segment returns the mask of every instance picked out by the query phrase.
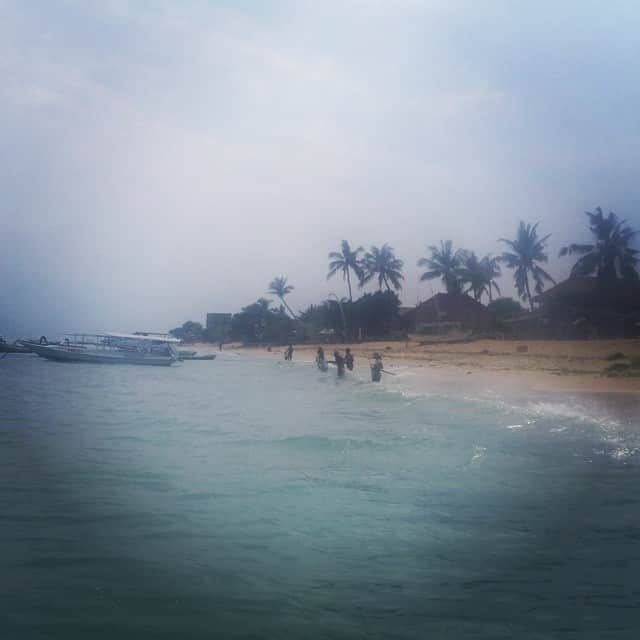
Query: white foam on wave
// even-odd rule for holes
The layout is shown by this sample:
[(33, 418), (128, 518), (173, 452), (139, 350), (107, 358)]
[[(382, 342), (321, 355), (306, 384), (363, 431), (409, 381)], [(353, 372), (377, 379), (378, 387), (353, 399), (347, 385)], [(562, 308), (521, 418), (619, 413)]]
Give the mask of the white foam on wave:
[(578, 400), (572, 398), (571, 402), (563, 401), (539, 401), (531, 402), (525, 407), (527, 411), (538, 417), (567, 418), (581, 422), (595, 424), (604, 427), (619, 427), (621, 423), (610, 416), (598, 415), (594, 412), (593, 408)]
[[(572, 438), (577, 435), (593, 442), (592, 455), (606, 458), (625, 464), (640, 463), (640, 433), (635, 429), (630, 429), (615, 414), (615, 407), (607, 406), (588, 396), (551, 394), (533, 399), (522, 393), (511, 394), (485, 388), (471, 389), (461, 389), (459, 385), (453, 385), (449, 388), (441, 384), (433, 384), (428, 389), (416, 387), (415, 382), (420, 380), (420, 375), (407, 369), (402, 376), (387, 379), (380, 389), (399, 395), (413, 404), (421, 400), (453, 400), (471, 405), (482, 405), (503, 415), (504, 421), (501, 427), (515, 434), (536, 431), (557, 437)], [(470, 462), (477, 463), (485, 456), (485, 449), (474, 447)], [(498, 425), (502, 420), (497, 415)]]

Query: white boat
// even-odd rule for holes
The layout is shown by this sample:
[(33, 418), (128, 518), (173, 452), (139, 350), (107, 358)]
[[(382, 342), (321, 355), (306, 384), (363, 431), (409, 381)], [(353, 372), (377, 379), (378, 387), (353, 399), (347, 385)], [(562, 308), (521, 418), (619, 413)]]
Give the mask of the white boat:
[(179, 356), (173, 345), (180, 341), (166, 336), (117, 333), (105, 333), (103, 334), (69, 334), (61, 343), (49, 343), (45, 341), (23, 341), (22, 344), (40, 356), (52, 360), (63, 362), (79, 362), (109, 364), (133, 364), (155, 366), (168, 366), (179, 361)]

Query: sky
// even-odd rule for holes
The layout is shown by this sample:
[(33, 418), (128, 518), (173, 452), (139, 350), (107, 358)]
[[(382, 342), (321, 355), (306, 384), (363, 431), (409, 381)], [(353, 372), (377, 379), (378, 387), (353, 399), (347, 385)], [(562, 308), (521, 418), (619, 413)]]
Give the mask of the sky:
[[(480, 254), (501, 252), (498, 237), (513, 237), (519, 221), (539, 222), (541, 234), (551, 233), (549, 271), (558, 279), (566, 277), (572, 261), (556, 257), (564, 243), (589, 239), (584, 212), (601, 206), (640, 227), (640, 37), (640, 6), (637, 2), (409, 0), (236, 1), (0, 0), (0, 334), (18, 336), (65, 331), (166, 330), (189, 319), (204, 322), (206, 312), (234, 312), (264, 294), (272, 277), (284, 274), (296, 288), (288, 299), (294, 310), (347, 291), (340, 277), (327, 282), (327, 252), (338, 249), (342, 238), (366, 248), (388, 242), (406, 263), (402, 302), (410, 306), (440, 290), (438, 282), (420, 283), (416, 261), (443, 238)], [(500, 280), (504, 294), (514, 295), (509, 272)]]

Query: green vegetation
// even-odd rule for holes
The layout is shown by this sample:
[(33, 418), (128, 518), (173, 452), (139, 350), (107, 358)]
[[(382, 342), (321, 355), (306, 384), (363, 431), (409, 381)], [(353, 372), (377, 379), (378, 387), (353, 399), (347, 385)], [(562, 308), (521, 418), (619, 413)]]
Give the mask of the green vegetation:
[(204, 340), (204, 330), (201, 323), (192, 321), (187, 321), (181, 326), (170, 330), (169, 333), (178, 339), (188, 342), (198, 342)]
[(606, 218), (599, 206), (595, 213), (587, 212), (590, 230), (595, 240), (595, 244), (572, 244), (561, 249), (559, 255), (563, 256), (576, 254), (581, 256), (575, 264), (571, 272), (571, 276), (587, 276), (595, 273), (597, 277), (606, 280), (621, 278), (635, 280), (639, 278), (636, 268), (639, 252), (631, 247), (631, 242), (638, 232), (625, 225), (625, 221), (620, 219), (611, 211)]
[(420, 277), (420, 281), (431, 280), (440, 278), (445, 287), (447, 293), (462, 293), (461, 273), (462, 263), (462, 256), (460, 251), (454, 252), (451, 240), (444, 241), (440, 241), (440, 247), (430, 246), (428, 248), (431, 254), (430, 257), (421, 258), (418, 262), (418, 266), (429, 268)]
[(501, 275), (501, 270), (498, 259), (488, 255), (479, 260), (475, 253), (476, 252), (463, 250), (459, 252), (461, 257), (462, 265), (460, 269), (460, 279), (462, 284), (468, 286), (464, 293), (472, 293), (475, 300), (480, 303), (483, 294), (487, 293), (490, 302), (492, 299), (492, 292), (495, 288), (496, 293), (500, 295), (500, 289), (495, 279)]
[(364, 274), (362, 263), (358, 256), (359, 254), (364, 252), (363, 248), (359, 247), (352, 251), (348, 241), (343, 239), (340, 252), (333, 252), (329, 253), (330, 262), (327, 280), (340, 271), (343, 273), (343, 277), (347, 282), (350, 302), (353, 302), (351, 281), (350, 276), (351, 270), (355, 274), (359, 281), (362, 281)]
[(431, 256), (419, 259), (417, 265), (428, 269), (420, 277), (421, 281), (437, 279), (441, 280), (447, 292), (451, 294), (471, 293), (476, 301), (480, 302), (482, 297), (486, 293), (490, 302), (493, 298), (493, 290), (500, 296), (500, 290), (496, 280), (501, 274), (500, 259), (489, 254), (480, 259), (474, 252), (461, 249), (454, 252), (452, 241), (441, 241), (439, 247), (433, 246), (428, 247)]
[[(316, 340), (319, 336), (313, 336), (313, 332), (322, 332), (326, 336), (344, 337), (345, 329), (352, 334), (355, 328), (359, 329), (362, 333), (363, 338), (370, 339), (380, 338), (388, 336), (394, 321), (397, 317), (400, 306), (400, 300), (394, 291), (388, 290), (365, 294), (354, 302), (346, 300), (340, 301), (328, 300), (319, 305), (311, 305), (300, 313), (300, 318), (306, 329), (305, 334)], [(345, 328), (340, 305), (342, 305), (345, 318), (349, 318), (351, 324)]]
[(512, 240), (501, 238), (500, 241), (507, 245), (511, 250), (503, 253), (500, 259), (508, 268), (514, 269), (514, 284), (521, 298), (528, 301), (532, 312), (533, 310), (533, 302), (530, 285), (530, 277), (532, 277), (536, 293), (542, 293), (545, 281), (555, 284), (554, 279), (539, 265), (548, 261), (546, 250), (547, 241), (551, 234), (538, 239), (537, 228), (539, 223), (526, 225), (521, 220), (517, 233), (516, 239)]
[(606, 375), (617, 375), (627, 373), (631, 367), (628, 363), (616, 362), (606, 367), (604, 371)]
[(240, 313), (234, 315), (232, 319), (231, 330), (232, 339), (239, 340), (246, 343), (287, 343), (291, 338), (295, 325), (294, 321), (282, 309), (276, 310), (270, 308), (271, 301), (261, 297), (254, 303), (244, 307)]
[(615, 360), (612, 364), (606, 367), (603, 372), (603, 375), (610, 377), (640, 377), (640, 357), (636, 357), (626, 362), (619, 361), (627, 359), (621, 352), (616, 352), (605, 358), (608, 360)]
[(268, 293), (269, 293), (278, 297), (283, 305), (295, 320), (295, 315), (287, 303), (285, 298), (290, 292), (294, 290), (293, 286), (287, 284), (287, 277), (281, 276), (273, 279), (269, 286)]
[[(277, 276), (269, 283), (268, 292), (282, 303), (279, 309), (271, 308), (271, 300), (261, 298), (233, 316), (230, 333), (225, 330), (225, 338), (253, 342), (281, 342), (331, 336), (346, 339), (388, 337), (399, 315), (400, 303), (397, 292), (402, 290), (404, 263), (387, 243), (364, 250), (361, 245), (353, 249), (347, 240), (342, 240), (339, 251), (329, 253), (327, 281), (340, 272), (347, 285), (348, 299), (335, 298), (307, 308), (296, 316), (286, 299), (294, 289), (286, 276)], [(418, 260), (417, 265), (425, 270), (420, 274), (420, 281), (440, 280), (448, 294), (471, 296), (478, 304), (487, 301), (487, 308), (498, 322), (525, 313), (525, 309), (514, 299), (502, 297), (492, 298), (501, 293), (497, 280), (502, 274), (502, 266), (513, 271), (514, 285), (521, 299), (534, 309), (534, 294), (542, 294), (547, 283), (555, 284), (554, 278), (541, 266), (548, 262), (547, 246), (550, 234), (539, 238), (538, 225), (520, 221), (514, 239), (500, 238), (506, 249), (499, 257), (488, 254), (481, 258), (473, 250), (455, 249), (451, 239), (428, 246), (428, 255)], [(594, 238), (593, 244), (571, 244), (560, 249), (560, 256), (579, 255), (572, 271), (572, 276), (594, 276), (605, 281), (615, 279), (638, 280), (637, 264), (640, 258), (640, 251), (631, 246), (638, 233), (611, 212), (606, 217), (598, 206), (594, 213), (587, 212), (590, 231)], [(170, 332), (175, 336), (187, 340), (212, 339), (198, 322), (190, 321)], [(376, 293), (366, 293), (354, 301), (352, 276), (361, 288), (372, 282), (377, 285)], [(624, 359), (624, 354), (611, 354), (610, 360)]]
[(381, 247), (372, 246), (370, 251), (366, 253), (361, 264), (363, 272), (360, 282), (361, 287), (377, 276), (379, 292), (384, 284), (388, 292), (391, 291), (391, 285), (396, 290), (400, 290), (402, 286), (400, 281), (404, 279), (402, 272), (404, 262), (396, 257), (394, 253), (393, 248), (386, 244)]

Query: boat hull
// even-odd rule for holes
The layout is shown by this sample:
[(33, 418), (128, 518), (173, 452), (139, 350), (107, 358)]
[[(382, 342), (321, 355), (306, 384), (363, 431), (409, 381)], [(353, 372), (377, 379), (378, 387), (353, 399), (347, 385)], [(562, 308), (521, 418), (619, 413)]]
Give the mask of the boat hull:
[(0, 353), (21, 353), (25, 354), (32, 353), (31, 349), (26, 347), (14, 344), (0, 343)]
[(61, 362), (89, 363), (102, 364), (128, 364), (152, 366), (170, 366), (175, 360), (169, 356), (152, 355), (142, 354), (138, 355), (127, 352), (106, 352), (83, 350), (56, 345), (45, 345), (29, 344), (31, 350), (40, 356), (50, 360)]

